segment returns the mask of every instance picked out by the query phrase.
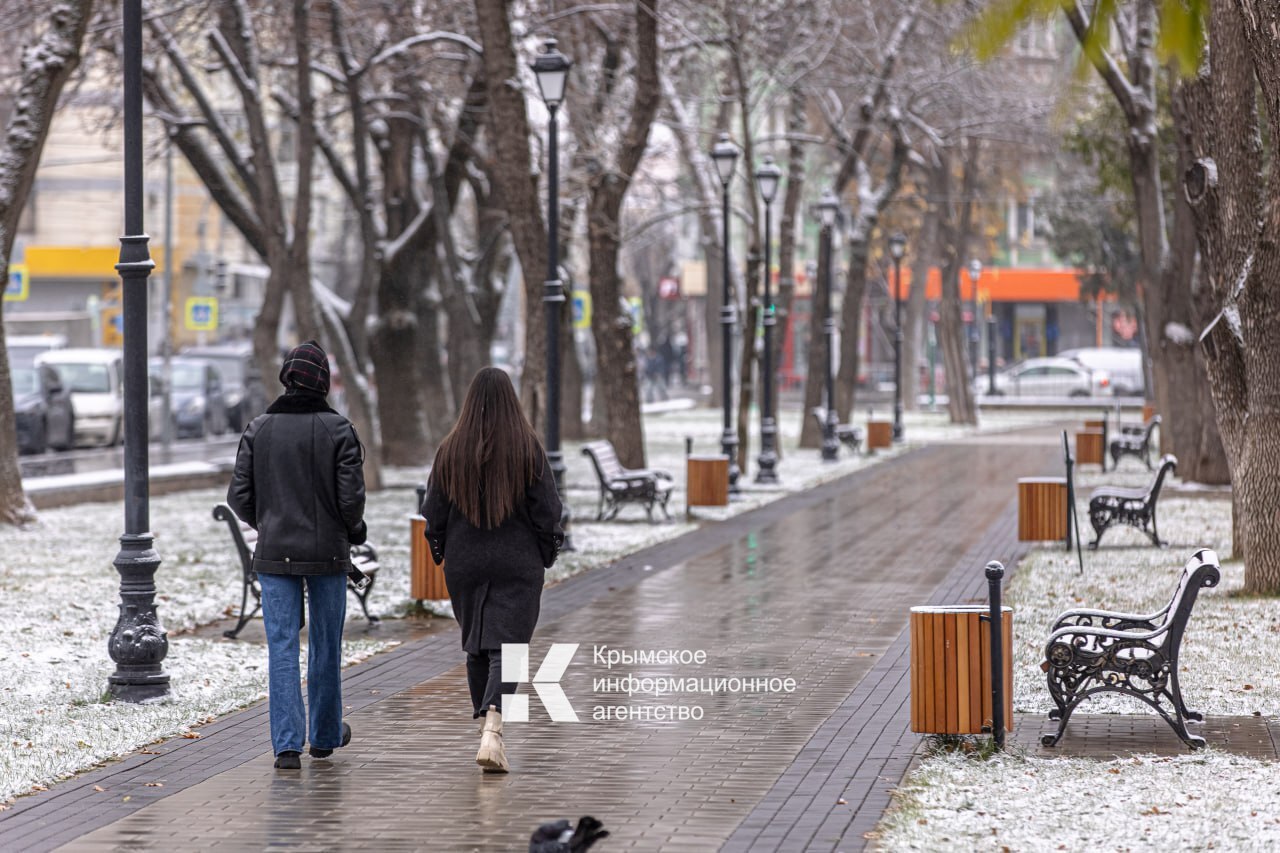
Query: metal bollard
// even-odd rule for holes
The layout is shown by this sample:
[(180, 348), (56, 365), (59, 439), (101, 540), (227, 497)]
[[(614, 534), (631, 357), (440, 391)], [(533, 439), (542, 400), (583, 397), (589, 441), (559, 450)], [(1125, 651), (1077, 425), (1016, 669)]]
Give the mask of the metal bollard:
[(426, 484), (420, 482), (417, 486), (415, 490), (417, 497), (417, 505), (415, 509), (415, 515), (421, 515), (423, 506), (425, 499), (427, 488)]
[(1001, 588), (1005, 569), (999, 561), (991, 561), (986, 565), (985, 572), (989, 587), (989, 616), (992, 689), (992, 734), (996, 749), (1003, 749), (1005, 739), (1003, 658), (1004, 654), (1003, 641), (1001, 597)]

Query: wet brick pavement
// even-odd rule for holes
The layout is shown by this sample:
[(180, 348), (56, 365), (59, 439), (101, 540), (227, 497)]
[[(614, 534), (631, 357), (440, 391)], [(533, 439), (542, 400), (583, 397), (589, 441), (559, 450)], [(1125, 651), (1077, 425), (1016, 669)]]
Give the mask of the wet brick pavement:
[[(906, 731), (905, 622), (911, 604), (981, 598), (985, 560), (1016, 558), (1012, 499), (1016, 477), (1053, 472), (1057, 459), (1052, 432), (1038, 440), (989, 440), (930, 446), (653, 548), (548, 590), (533, 653), (534, 668), (552, 642), (582, 644), (562, 683), (582, 722), (551, 724), (532, 696), (531, 723), (506, 726), (512, 776), (483, 776), (472, 761), (477, 740), (454, 630), (432, 634), (349, 671), (344, 683), (355, 740), (331, 761), (305, 760), (301, 773), (280, 774), (271, 769), (265, 712), (261, 705), (204, 728), (201, 740), (173, 742), (24, 799), (0, 817), (0, 849), (27, 850), (203, 850), (219, 843), (233, 849), (519, 850), (540, 821), (594, 813), (613, 833), (604, 850), (857, 850), (880, 815), (919, 740)], [(744, 692), (647, 697), (592, 693), (594, 677), (635, 676), (795, 678), (794, 693)], [(590, 653), (597, 643), (620, 649), (706, 651), (704, 665), (650, 665), (605, 669)], [(595, 706), (699, 706), (702, 720), (595, 720)]]

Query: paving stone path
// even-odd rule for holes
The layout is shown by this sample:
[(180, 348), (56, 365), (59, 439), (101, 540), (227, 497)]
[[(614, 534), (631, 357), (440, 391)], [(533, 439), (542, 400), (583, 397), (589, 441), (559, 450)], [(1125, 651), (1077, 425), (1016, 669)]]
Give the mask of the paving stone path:
[[(581, 722), (552, 723), (531, 695), (531, 723), (508, 723), (506, 740), (514, 771), (510, 776), (483, 776), (473, 764), (478, 728), (470, 716), (455, 629), (437, 632), (349, 670), (343, 683), (355, 740), (330, 761), (305, 760), (301, 773), (273, 771), (263, 704), (203, 728), (201, 739), (173, 741), (28, 797), (0, 815), (0, 850), (204, 850), (221, 843), (228, 849), (520, 850), (542, 820), (594, 814), (614, 833), (601, 851), (860, 850), (919, 743), (907, 730), (906, 618), (912, 604), (985, 600), (984, 562), (1017, 559), (1013, 498), (1016, 477), (1054, 473), (1060, 465), (1055, 433), (1045, 430), (1014, 442), (998, 436), (926, 447), (653, 548), (549, 589), (532, 655), (534, 669), (553, 642), (581, 644), (561, 683)], [(652, 696), (596, 691), (596, 679), (626, 677), (794, 679), (794, 692), (725, 690)], [(705, 652), (705, 663), (654, 663), (607, 667), (591, 653), (596, 645), (622, 650)], [(626, 720), (600, 719), (597, 708), (625, 709)]]

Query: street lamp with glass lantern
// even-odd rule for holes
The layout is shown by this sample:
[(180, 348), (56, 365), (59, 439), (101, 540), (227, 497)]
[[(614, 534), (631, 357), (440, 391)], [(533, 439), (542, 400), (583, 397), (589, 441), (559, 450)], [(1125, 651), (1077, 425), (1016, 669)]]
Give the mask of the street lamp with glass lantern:
[(978, 284), (983, 268), (981, 261), (974, 257), (969, 263), (968, 268), (971, 284), (971, 322), (968, 333), (969, 357), (973, 379), (977, 380), (978, 352), (979, 335), (977, 311), (978, 301)]
[(135, 703), (167, 696), (171, 682), (161, 666), (168, 649), (167, 637), (155, 608), (155, 574), (160, 564), (149, 522), (147, 287), (153, 264), (144, 227), (142, 45), (142, 0), (124, 0), (122, 22), (124, 201), (124, 228), (117, 270), (122, 280), (124, 345), (123, 403), (125, 528), (114, 563), (121, 577), (119, 615), (108, 641), (108, 651), (117, 668), (109, 677), (107, 692), (114, 698)]
[(777, 429), (774, 408), (773, 330), (776, 323), (776, 316), (771, 285), (771, 206), (779, 186), (781, 171), (771, 155), (766, 155), (763, 163), (755, 172), (757, 187), (764, 203), (764, 307), (763, 326), (764, 330), (763, 381), (763, 404), (761, 410), (761, 450), (758, 460), (757, 483), (778, 483), (776, 468), (778, 459), (776, 449)]
[(564, 483), (565, 465), (560, 445), (560, 318), (565, 296), (559, 273), (558, 134), (558, 108), (563, 99), (568, 75), (572, 62), (558, 50), (555, 38), (547, 38), (542, 51), (532, 64), (540, 94), (548, 110), (547, 277), (544, 283), (543, 301), (545, 308), (547, 377), (546, 414), (546, 451), (562, 506), (562, 525), (565, 535), (563, 550), (574, 550), (569, 531), (570, 518)]
[(902, 387), (902, 355), (903, 343), (902, 306), (902, 288), (900, 264), (905, 253), (906, 243), (906, 236), (900, 232), (892, 235), (889, 239), (889, 252), (894, 264), (895, 314), (894, 356), (895, 360), (895, 395), (893, 433), (893, 441), (902, 441), (904, 437)]
[(730, 494), (737, 494), (737, 482), (740, 472), (737, 462), (737, 437), (732, 428), (731, 402), (732, 398), (732, 371), (731, 352), (733, 328), (736, 322), (736, 308), (731, 293), (730, 248), (730, 202), (729, 187), (740, 151), (726, 133), (721, 133), (710, 153), (722, 185), (722, 196), (723, 302), (720, 313), (721, 317), (723, 348), (723, 414), (722, 453), (729, 458)]
[(825, 354), (826, 411), (823, 426), (823, 438), (821, 454), (824, 461), (833, 461), (837, 460), (839, 447), (836, 435), (837, 419), (834, 396), (834, 339), (835, 323), (832, 311), (833, 268), (833, 234), (839, 206), (838, 200), (832, 189), (826, 189), (817, 207), (822, 225), (821, 238), (822, 261), (825, 269), (823, 284), (824, 295), (823, 299)]

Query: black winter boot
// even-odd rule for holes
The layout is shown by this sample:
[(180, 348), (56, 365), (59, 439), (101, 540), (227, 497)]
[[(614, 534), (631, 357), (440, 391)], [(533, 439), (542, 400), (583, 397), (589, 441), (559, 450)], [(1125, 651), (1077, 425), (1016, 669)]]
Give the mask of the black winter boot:
[(301, 769), (300, 752), (294, 751), (284, 751), (277, 755), (275, 761), (274, 765), (276, 769), (291, 770), (296, 770)]
[[(313, 746), (308, 749), (312, 758), (327, 758), (332, 755), (333, 749), (324, 749)], [(348, 745), (351, 739), (352, 733), (350, 726), (344, 721), (342, 724), (342, 738), (340, 747), (344, 747)]]

